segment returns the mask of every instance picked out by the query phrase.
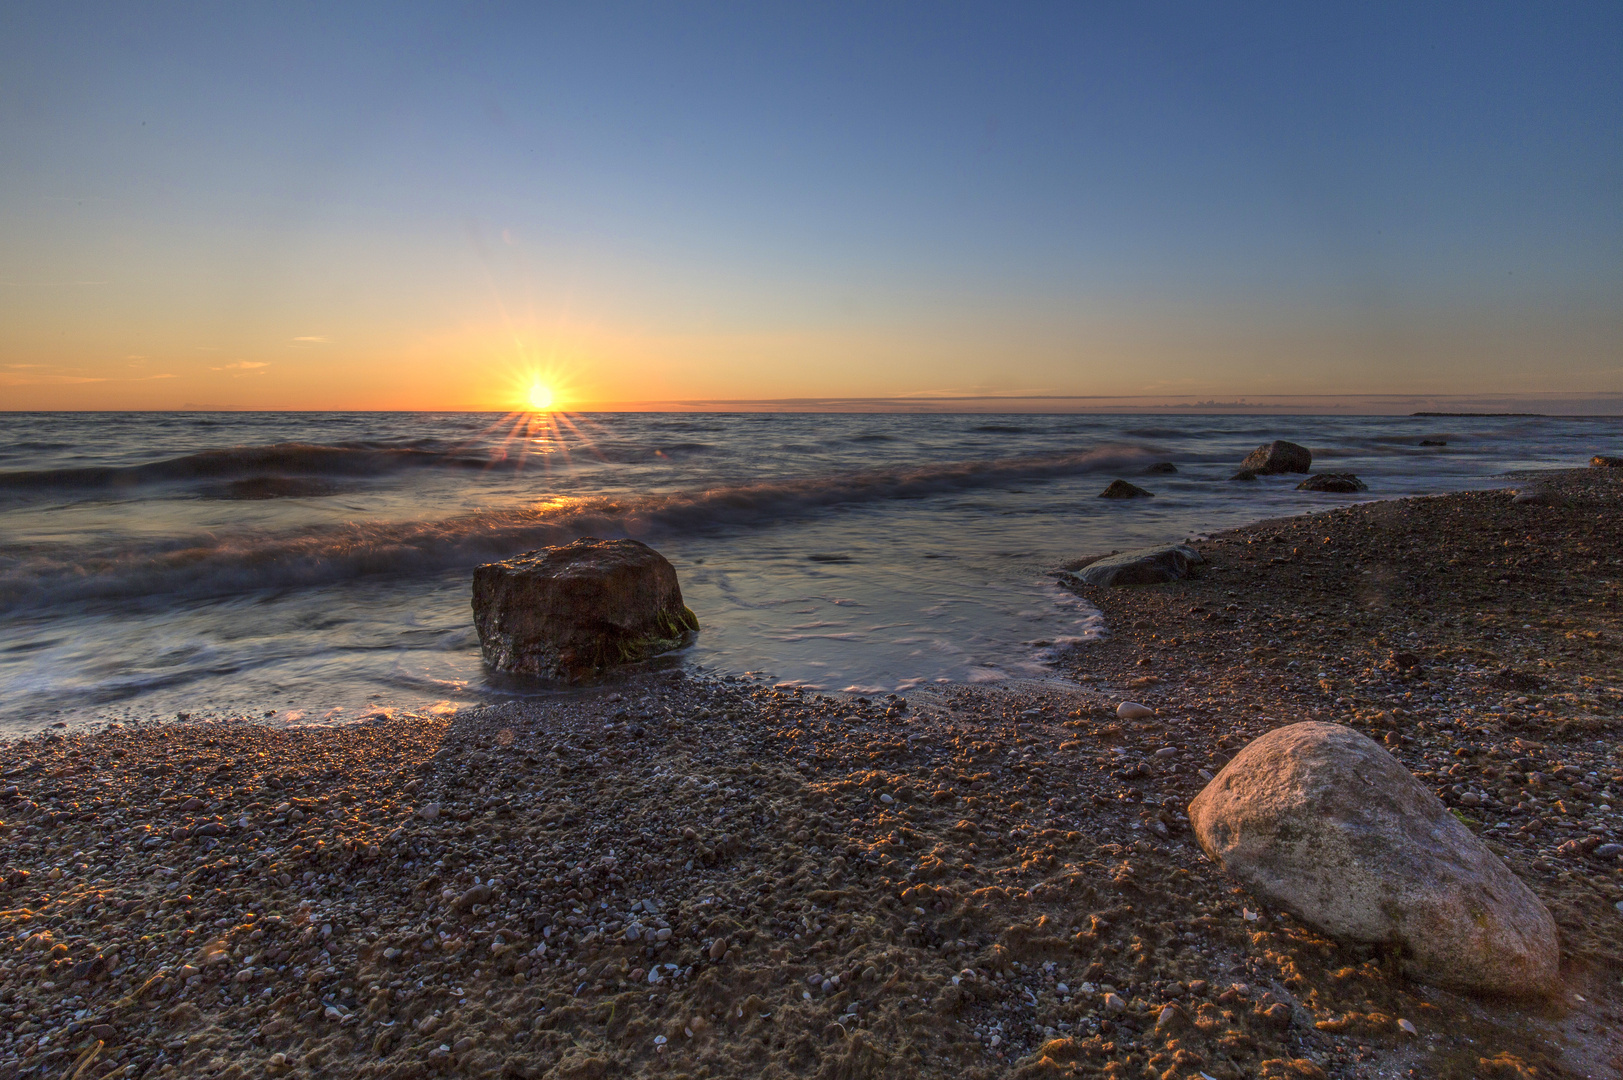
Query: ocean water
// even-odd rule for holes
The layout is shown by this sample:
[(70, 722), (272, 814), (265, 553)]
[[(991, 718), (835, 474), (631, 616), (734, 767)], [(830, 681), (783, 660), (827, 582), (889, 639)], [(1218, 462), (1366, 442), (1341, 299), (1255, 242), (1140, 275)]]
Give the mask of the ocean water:
[[(931, 684), (1050, 676), (1053, 657), (1108, 632), (1097, 612), (1056, 585), (1051, 569), (1079, 555), (1178, 539), (1259, 519), (1381, 498), (1491, 486), (1508, 469), (1582, 464), (1594, 452), (1615, 452), (1615, 421), (1603, 418), (718, 414), (563, 415), (242, 413), (7, 414), (0, 423), (0, 733), (87, 720), (246, 715), (331, 723), (384, 711), (436, 709), (559, 689), (493, 676), (482, 668), (469, 607), (471, 571), (479, 563), (584, 536), (641, 538), (670, 557), (703, 628), (692, 647), (657, 661), (853, 693), (882, 693)], [(1311, 446), (1317, 470), (1355, 472), (1370, 485), (1364, 496), (1296, 492), (1298, 478), (1228, 481), (1247, 451), (1275, 437)], [(1154, 491), (1155, 499), (1112, 501), (1095, 497), (1117, 476)], [(1150, 473), (1157, 462), (1173, 462), (1176, 474)]]

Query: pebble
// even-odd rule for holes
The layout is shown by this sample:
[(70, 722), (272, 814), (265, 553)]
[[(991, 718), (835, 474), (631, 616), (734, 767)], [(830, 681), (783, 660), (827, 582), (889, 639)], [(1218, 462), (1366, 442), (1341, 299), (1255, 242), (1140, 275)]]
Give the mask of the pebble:
[(894, 803), (895, 799), (889, 793), (884, 793), (879, 796), (879, 801), (884, 804), (889, 805)]
[(1137, 702), (1123, 701), (1117, 707), (1116, 714), (1120, 719), (1131, 720), (1149, 718), (1155, 715), (1154, 710)]
[(724, 958), (730, 946), (726, 938), (718, 938), (712, 944), (709, 949), (708, 954), (711, 960), (715, 961), (719, 961)]
[(1612, 858), (1623, 855), (1623, 844), (1615, 843), (1601, 844), (1594, 850), (1593, 854), (1602, 858)]
[(417, 816), (423, 820), (432, 822), (438, 819), (441, 809), (439, 802), (431, 802), (424, 805), (417, 810)]
[(1414, 1024), (1407, 1019), (1399, 1019), (1397, 1023), (1399, 1028), (1404, 1032), (1411, 1035), (1417, 1034), (1417, 1030)]
[(1126, 1011), (1126, 1002), (1117, 994), (1113, 992), (1108, 992), (1104, 995), (1103, 1004), (1106, 1011), (1112, 1013), (1121, 1013)]

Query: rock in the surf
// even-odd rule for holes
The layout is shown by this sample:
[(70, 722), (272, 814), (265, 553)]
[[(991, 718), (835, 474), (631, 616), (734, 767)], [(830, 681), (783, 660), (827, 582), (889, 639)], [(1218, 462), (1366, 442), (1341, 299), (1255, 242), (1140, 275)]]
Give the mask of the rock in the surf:
[(1232, 481), (1247, 482), (1256, 482), (1258, 478), (1257, 473), (1249, 469), (1242, 468), (1229, 478)]
[(1118, 586), (1151, 584), (1182, 579), (1193, 575), (1195, 567), (1203, 563), (1200, 553), (1184, 545), (1165, 545), (1119, 553), (1094, 560), (1079, 568), (1065, 571), (1067, 575), (1087, 585), (1100, 586)]
[(685, 606), (674, 568), (661, 554), (639, 541), (584, 538), (568, 545), (534, 551), (476, 568), (473, 581), (473, 611), (485, 662), (501, 672), (572, 681), (616, 665), (636, 661), (680, 646), (699, 627), (695, 615)]
[(1352, 473), (1322, 473), (1311, 476), (1297, 485), (1298, 490), (1338, 493), (1354, 493), (1367, 490), (1367, 485)]
[(1176, 474), (1178, 470), (1175, 464), (1171, 462), (1158, 462), (1147, 467), (1145, 471), (1149, 474)]
[(1277, 440), (1259, 447), (1248, 455), (1241, 463), (1241, 469), (1249, 470), (1259, 475), (1269, 475), (1287, 473), (1306, 473), (1310, 471), (1312, 458), (1309, 448), (1287, 441)]
[(1228, 763), (1188, 807), (1192, 829), (1205, 852), (1255, 894), (1290, 911), (1329, 936), (1356, 942), (1399, 946), (1405, 971), (1421, 981), (1448, 987), (1501, 994), (1544, 993), (1554, 988), (1559, 958), (1555, 926), (1548, 911), (1524, 883), (1386, 750), (1350, 727), (1306, 721), (1280, 728), (1255, 739)]
[(1153, 497), (1153, 493), (1123, 480), (1116, 479), (1100, 494), (1100, 498), (1125, 499), (1132, 498)]
[(1590, 466), (1598, 468), (1623, 468), (1623, 457), (1600, 455), (1595, 455), (1590, 460)]

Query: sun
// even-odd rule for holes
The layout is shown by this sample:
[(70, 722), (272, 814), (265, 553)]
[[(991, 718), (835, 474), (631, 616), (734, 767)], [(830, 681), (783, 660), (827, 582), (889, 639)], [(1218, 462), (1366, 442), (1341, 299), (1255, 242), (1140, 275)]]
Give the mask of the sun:
[(554, 403), (554, 396), (552, 390), (539, 382), (531, 383), (527, 396), (527, 404), (532, 411), (543, 412), (550, 410)]

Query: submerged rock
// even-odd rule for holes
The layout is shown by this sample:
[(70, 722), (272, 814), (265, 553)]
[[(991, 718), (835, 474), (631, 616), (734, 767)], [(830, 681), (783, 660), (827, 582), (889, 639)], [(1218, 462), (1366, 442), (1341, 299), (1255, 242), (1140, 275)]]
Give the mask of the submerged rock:
[(1273, 730), (1247, 745), (1188, 806), (1191, 826), (1204, 851), (1254, 893), (1289, 910), (1328, 935), (1357, 942), (1401, 946), (1404, 970), (1417, 980), (1441, 986), (1501, 994), (1547, 993), (1554, 988), (1559, 958), (1554, 922), (1538, 898), (1387, 751), (1355, 730), (1335, 724), (1308, 721)]
[(1229, 478), (1232, 481), (1247, 482), (1256, 482), (1258, 479), (1257, 473), (1249, 469), (1242, 468)]
[(696, 617), (684, 604), (674, 568), (661, 554), (639, 541), (584, 538), (564, 546), (535, 551), (476, 568), (473, 583), (473, 609), (484, 660), (497, 671), (555, 679), (574, 680), (615, 665), (636, 661), (680, 646), (698, 626)]
[(1166, 545), (1113, 554), (1093, 561), (1077, 569), (1065, 571), (1066, 575), (1089, 585), (1102, 586), (1119, 586), (1160, 583), (1189, 577), (1203, 561), (1197, 550), (1181, 545)]
[(1353, 474), (1341, 473), (1321, 473), (1310, 477), (1297, 485), (1298, 490), (1338, 493), (1354, 493), (1367, 490), (1367, 485)]
[(1309, 448), (1287, 441), (1277, 440), (1259, 447), (1248, 455), (1241, 463), (1241, 469), (1249, 470), (1259, 475), (1268, 475), (1294, 472), (1303, 473), (1310, 472), (1312, 456)]
[(1418, 444), (1423, 447), (1442, 447), (1448, 445), (1447, 440), (1427, 439), (1422, 439)]
[(1121, 499), (1130, 498), (1153, 497), (1153, 493), (1118, 478), (1112, 482), (1098, 497)]
[(1158, 462), (1147, 467), (1146, 473), (1151, 474), (1176, 474), (1178, 470), (1175, 464), (1171, 462)]

